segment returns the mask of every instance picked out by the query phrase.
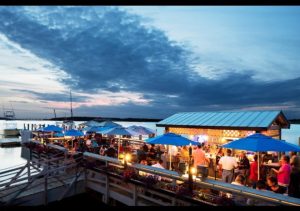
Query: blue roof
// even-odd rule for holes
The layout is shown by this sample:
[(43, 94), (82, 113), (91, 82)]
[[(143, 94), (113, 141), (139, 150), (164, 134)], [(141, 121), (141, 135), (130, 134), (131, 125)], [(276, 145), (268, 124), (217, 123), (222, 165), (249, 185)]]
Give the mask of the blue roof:
[(288, 121), (281, 111), (226, 111), (222, 112), (187, 112), (177, 113), (157, 123), (156, 126), (167, 126), (204, 127), (229, 127), (240, 128), (244, 127), (251, 128), (266, 128), (270, 127), (273, 122), (278, 118), (280, 123), (281, 127), (285, 128), (289, 128), (289, 123)]

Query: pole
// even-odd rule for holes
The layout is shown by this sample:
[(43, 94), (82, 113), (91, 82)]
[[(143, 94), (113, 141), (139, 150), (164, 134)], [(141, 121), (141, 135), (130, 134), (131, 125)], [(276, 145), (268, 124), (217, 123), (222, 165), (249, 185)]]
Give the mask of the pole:
[[(117, 157), (119, 160), (119, 156), (120, 144), (120, 140), (121, 138), (119, 136), (118, 143), (118, 150)], [(120, 134), (120, 136), (121, 136), (121, 135)]]
[(188, 178), (189, 190), (192, 194), (193, 188), (193, 181), (191, 169), (192, 168), (191, 164), (192, 156), (192, 148), (190, 143), (189, 152), (189, 157), (188, 172)]
[(258, 151), (258, 181), (260, 178), (260, 155)]
[(169, 154), (170, 158), (169, 163), (170, 163), (169, 168), (169, 170), (172, 170), (171, 165), (172, 158), (171, 149), (171, 145), (169, 145)]

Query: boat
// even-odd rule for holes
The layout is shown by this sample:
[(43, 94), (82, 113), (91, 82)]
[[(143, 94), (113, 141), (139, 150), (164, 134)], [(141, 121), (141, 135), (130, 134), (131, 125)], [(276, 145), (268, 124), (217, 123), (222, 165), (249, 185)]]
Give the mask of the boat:
[(11, 105), (11, 109), (4, 109), (4, 106), (3, 109), (3, 115), (4, 115), (3, 119), (7, 121), (4, 121), (2, 127), (0, 127), (0, 137), (8, 138), (9, 137), (16, 137), (20, 135), (20, 132), (18, 128), (17, 127), (17, 123), (14, 121), (12, 120), (15, 120), (15, 113)]

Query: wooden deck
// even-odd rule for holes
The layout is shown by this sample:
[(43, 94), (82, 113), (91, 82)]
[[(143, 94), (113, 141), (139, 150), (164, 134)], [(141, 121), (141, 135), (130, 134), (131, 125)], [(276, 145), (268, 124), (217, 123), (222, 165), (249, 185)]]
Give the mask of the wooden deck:
[[(215, 206), (220, 205), (214, 198), (218, 198), (218, 193), (229, 193), (235, 196), (263, 201), (275, 206), (300, 206), (300, 199), (294, 198), (287, 196), (266, 191), (260, 191), (247, 187), (242, 187), (225, 183), (207, 178), (194, 178), (192, 183), (193, 193), (193, 198), (187, 194), (180, 194), (176, 188), (181, 187), (189, 180), (187, 178), (173, 171), (138, 164), (126, 163), (117, 159), (86, 152), (77, 157), (69, 158), (68, 152), (64, 149), (50, 144), (46, 146), (52, 149), (47, 153), (38, 153), (26, 147), (22, 146), (22, 157), (28, 160), (26, 165), (7, 170), (0, 172), (0, 206), (21, 205), (40, 205), (55, 201), (59, 201), (66, 197), (87, 191), (91, 191), (99, 196), (100, 200), (106, 204), (122, 204), (132, 206)], [(125, 180), (124, 173), (130, 169), (137, 173), (136, 177), (130, 177)], [(160, 182), (153, 183), (147, 179), (151, 179), (151, 175), (163, 178)], [(140, 171), (149, 176), (139, 175)], [(204, 197), (197, 197), (202, 194)], [(210, 192), (204, 192), (210, 189)]]

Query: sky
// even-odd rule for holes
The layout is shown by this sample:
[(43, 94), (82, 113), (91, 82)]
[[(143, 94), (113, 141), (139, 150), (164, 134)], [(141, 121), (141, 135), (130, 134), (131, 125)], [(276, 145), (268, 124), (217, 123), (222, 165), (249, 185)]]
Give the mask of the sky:
[(70, 116), (70, 90), (72, 90), (73, 108), (74, 116), (86, 116), (132, 118), (165, 118), (178, 112), (257, 110), (282, 110), (288, 118), (300, 118), (300, 24), (300, 6), (81, 6), (0, 6), (0, 102), (4, 111), (13, 108), (17, 118), (54, 118), (54, 108), (58, 117)]

